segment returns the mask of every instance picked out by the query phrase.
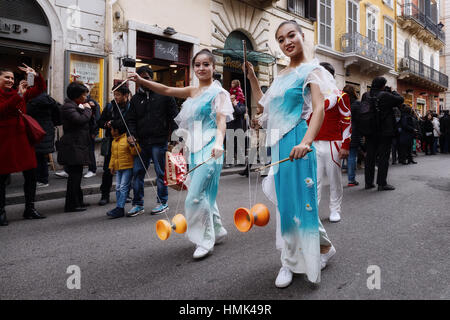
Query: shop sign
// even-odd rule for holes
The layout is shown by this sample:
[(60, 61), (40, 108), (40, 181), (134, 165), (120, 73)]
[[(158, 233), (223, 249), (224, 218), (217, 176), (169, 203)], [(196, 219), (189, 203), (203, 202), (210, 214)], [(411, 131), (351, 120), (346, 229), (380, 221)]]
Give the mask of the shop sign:
[[(233, 60), (232, 57), (228, 56), (224, 56), (223, 64), (224, 68), (231, 70), (234, 72), (242, 73), (242, 61), (238, 60)], [(257, 63), (252, 62), (255, 72), (258, 72), (259, 70)]]
[(154, 48), (155, 52), (154, 53), (154, 57), (158, 59), (160, 59), (172, 61), (178, 61), (179, 57), (179, 46), (178, 44), (160, 40), (156, 39), (155, 38)]
[(49, 27), (10, 19), (5, 18), (1, 17), (0, 20), (0, 37), (8, 38), (21, 41), (29, 41), (37, 43), (51, 44), (51, 32)]

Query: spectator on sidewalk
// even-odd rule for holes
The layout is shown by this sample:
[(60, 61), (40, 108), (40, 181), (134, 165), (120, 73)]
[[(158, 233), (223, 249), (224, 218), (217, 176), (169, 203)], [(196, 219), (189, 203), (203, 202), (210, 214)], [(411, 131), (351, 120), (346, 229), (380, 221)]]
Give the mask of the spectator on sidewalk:
[[(92, 114), (89, 125), (90, 129), (89, 128), (90, 134), (90, 147), (89, 152), (90, 162), (88, 166), (88, 172), (84, 176), (84, 178), (90, 178), (96, 175), (97, 165), (96, 166), (95, 147), (95, 139), (99, 133), (99, 128), (97, 122), (100, 117), (100, 106), (97, 101), (93, 99), (89, 94), (86, 101), (91, 105)], [(86, 85), (90, 94), (91, 88), (89, 85)]]
[(433, 128), (433, 138), (434, 136), (433, 143), (433, 150), (432, 154), (436, 154), (437, 153), (439, 138), (441, 134), (440, 129), (440, 123), (436, 113), (432, 114), (433, 118), (432, 120)]
[(114, 94), (114, 98), (104, 109), (98, 122), (98, 127), (104, 129), (104, 140), (106, 156), (104, 155), (102, 182), (100, 188), (101, 194), (101, 198), (98, 204), (101, 206), (106, 205), (110, 200), (110, 194), (113, 178), (110, 171), (109, 166), (111, 154), (111, 148), (112, 138), (110, 128), (113, 121), (122, 120), (122, 117), (126, 119), (130, 106), (130, 91), (127, 85), (123, 85), (116, 90), (119, 85), (115, 85), (113, 88)]
[(360, 148), (361, 142), (361, 136), (358, 130), (356, 123), (354, 120), (354, 115), (359, 112), (360, 104), (360, 100), (359, 102), (355, 87), (351, 85), (347, 85), (343, 88), (343, 92), (347, 93), (349, 97), (350, 101), (351, 115), (352, 119), (351, 124), (351, 138), (350, 140), (348, 160), (348, 168), (347, 172), (348, 180), (348, 186), (350, 187), (359, 185), (359, 183), (356, 179), (356, 170), (358, 153)]
[(26, 107), (26, 103), (43, 92), (46, 88), (44, 79), (31, 68), (24, 64), (25, 67), (17, 67), (28, 75), (31, 74), (35, 77), (34, 82), (34, 86), (28, 87), (27, 81), (21, 81), (17, 90), (13, 89), (14, 83), (14, 74), (12, 70), (0, 67), (0, 156), (0, 226), (4, 226), (8, 225), (5, 208), (6, 202), (6, 182), (11, 173), (22, 172), (24, 180), (25, 209), (23, 215), (24, 219), (40, 219), (45, 217), (38, 212), (34, 206), (36, 190), (36, 169), (37, 165), (34, 146), (31, 145), (27, 136), (25, 125), (21, 115), (27, 113)]
[(381, 119), (377, 125), (377, 130), (366, 136), (366, 144), (367, 152), (365, 164), (365, 189), (370, 189), (375, 187), (374, 181), (375, 173), (375, 164), (378, 163), (378, 170), (377, 177), (378, 191), (382, 191), (395, 190), (395, 187), (387, 183), (387, 179), (389, 164), (389, 157), (391, 149), (392, 141), (395, 132), (395, 125), (394, 108), (398, 108), (404, 101), (404, 98), (394, 91), (392, 91), (390, 87), (386, 87), (387, 79), (380, 76), (373, 79), (370, 91), (365, 93), (362, 98), (362, 104), (365, 103), (372, 105), (370, 101), (374, 99), (378, 101), (379, 119)]
[(130, 144), (127, 139), (126, 127), (122, 120), (113, 120), (110, 124), (111, 129), (110, 132), (113, 139), (111, 149), (111, 155), (109, 163), (109, 168), (112, 175), (116, 174), (116, 208), (108, 212), (107, 215), (112, 219), (123, 217), (125, 216), (124, 208), (129, 193), (133, 171), (134, 158), (137, 154), (137, 151), (141, 151), (138, 145)]
[(436, 154), (433, 151), (434, 134), (433, 117), (431, 113), (427, 113), (427, 114), (424, 120), (423, 127), (423, 134), (425, 141), (425, 146), (424, 150), (426, 155), (432, 155)]
[(49, 187), (48, 155), (54, 153), (55, 127), (61, 125), (61, 120), (60, 111), (61, 105), (46, 93), (45, 92), (28, 102), (27, 107), (27, 113), (35, 119), (47, 133), (39, 144), (35, 146), (36, 157), (37, 161), (37, 188)]
[(450, 142), (450, 121), (449, 110), (444, 110), (444, 114), (440, 121), (440, 126), (442, 138), (442, 142), (441, 151), (442, 153), (446, 154), (449, 152)]
[(87, 102), (88, 90), (81, 82), (71, 82), (67, 88), (67, 98), (62, 108), (61, 113), (64, 134), (58, 144), (58, 162), (62, 165), (66, 166), (68, 175), (65, 205), (65, 212), (78, 212), (86, 210), (86, 206), (83, 200), (83, 194), (81, 189), (81, 185), (83, 170), (83, 166), (89, 165), (90, 161), (89, 150), (91, 144), (90, 127), (90, 123), (92, 115), (91, 105)]
[[(168, 142), (172, 131), (178, 128), (174, 120), (178, 113), (178, 107), (173, 97), (164, 96), (157, 94), (144, 86), (139, 88), (131, 100), (130, 109), (127, 115), (127, 123), (130, 131), (129, 142), (132, 143), (138, 142), (142, 150), (141, 157), (135, 157), (133, 176), (133, 207), (129, 213), (129, 216), (135, 216), (144, 212), (144, 179), (151, 160), (152, 158), (157, 178), (157, 199), (158, 205), (150, 213), (155, 215), (160, 214), (168, 210), (168, 187), (164, 185), (165, 154), (168, 149)], [(153, 81), (153, 71), (147, 66), (142, 66), (137, 70), (137, 74), (144, 79)]]
[(399, 136), (399, 162), (405, 165), (410, 164), (416, 164), (412, 157), (412, 149), (414, 136), (416, 135), (416, 129), (414, 123), (412, 112), (412, 108), (404, 104), (401, 111), (400, 129)]

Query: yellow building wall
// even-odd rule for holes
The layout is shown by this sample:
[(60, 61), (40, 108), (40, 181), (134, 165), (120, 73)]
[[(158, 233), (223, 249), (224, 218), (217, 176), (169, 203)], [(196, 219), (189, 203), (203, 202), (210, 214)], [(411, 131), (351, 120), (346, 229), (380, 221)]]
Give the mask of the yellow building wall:
[[(384, 45), (385, 36), (384, 33), (384, 26), (385, 16), (390, 17), (394, 22), (395, 20), (395, 14), (396, 0), (393, 1), (393, 8), (391, 8), (384, 3), (383, 0), (363, 0), (359, 2), (359, 24), (360, 34), (367, 36), (366, 28), (367, 28), (366, 20), (367, 14), (367, 4), (370, 3), (378, 8), (377, 25), (377, 34), (378, 42)], [(337, 51), (342, 51), (341, 40), (342, 36), (347, 32), (346, 28), (347, 24), (347, 0), (334, 0), (334, 49)], [(318, 44), (318, 21), (315, 24), (315, 44)], [(394, 36), (394, 50), (396, 47), (396, 39), (395, 22), (393, 28)], [(320, 5), (318, 8), (318, 17), (320, 17)]]

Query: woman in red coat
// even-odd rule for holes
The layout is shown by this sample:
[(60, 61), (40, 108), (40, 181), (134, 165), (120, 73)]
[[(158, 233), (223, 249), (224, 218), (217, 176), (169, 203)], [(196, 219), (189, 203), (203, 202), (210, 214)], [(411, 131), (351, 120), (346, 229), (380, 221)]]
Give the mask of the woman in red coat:
[(34, 147), (30, 145), (25, 129), (25, 125), (20, 114), (19, 110), (26, 114), (26, 102), (37, 96), (45, 91), (45, 81), (41, 76), (37, 76), (36, 72), (31, 68), (24, 64), (26, 67), (19, 67), (20, 70), (35, 75), (35, 85), (29, 88), (26, 81), (21, 81), (17, 90), (13, 89), (14, 81), (14, 74), (11, 70), (0, 68), (0, 137), (0, 155), (0, 225), (5, 227), (8, 223), (6, 218), (5, 205), (5, 196), (6, 192), (5, 187), (7, 178), (10, 173), (18, 172), (22, 172), (24, 177), (25, 209), (23, 216), (26, 219), (40, 219), (45, 217), (38, 213), (34, 207), (36, 188), (36, 166), (37, 166)]

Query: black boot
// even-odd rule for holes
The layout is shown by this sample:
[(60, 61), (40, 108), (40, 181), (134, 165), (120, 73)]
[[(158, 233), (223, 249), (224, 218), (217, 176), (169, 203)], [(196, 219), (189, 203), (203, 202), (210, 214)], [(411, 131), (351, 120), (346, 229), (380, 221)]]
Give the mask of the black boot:
[(1, 208), (0, 211), (0, 226), (7, 226), (8, 224), (8, 222), (6, 216), (6, 212), (4, 208)]
[(109, 195), (102, 195), (101, 199), (98, 204), (99, 206), (103, 206), (109, 203)]
[(34, 207), (34, 205), (27, 205), (24, 212), (23, 217), (25, 219), (42, 219), (46, 218), (46, 217), (40, 214)]

